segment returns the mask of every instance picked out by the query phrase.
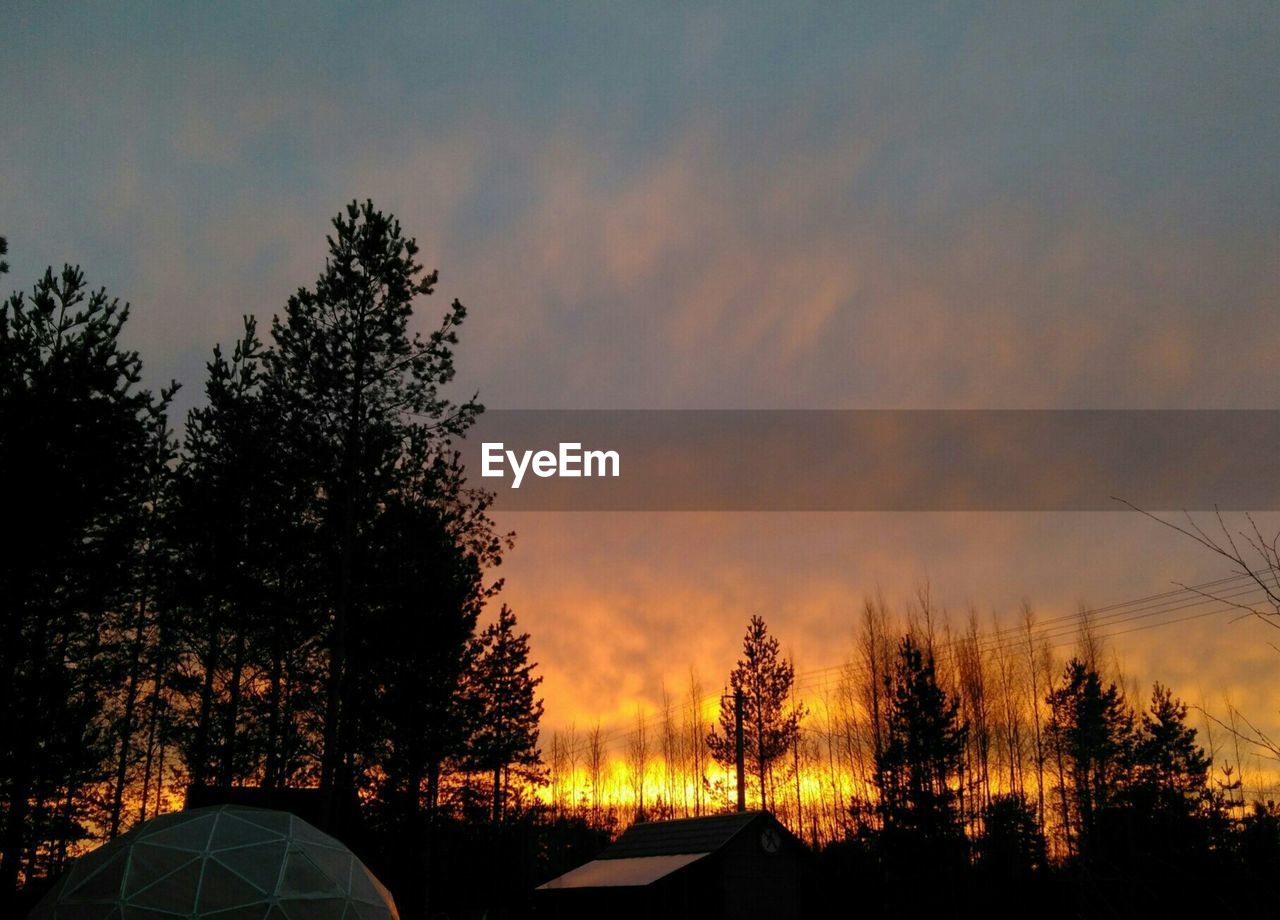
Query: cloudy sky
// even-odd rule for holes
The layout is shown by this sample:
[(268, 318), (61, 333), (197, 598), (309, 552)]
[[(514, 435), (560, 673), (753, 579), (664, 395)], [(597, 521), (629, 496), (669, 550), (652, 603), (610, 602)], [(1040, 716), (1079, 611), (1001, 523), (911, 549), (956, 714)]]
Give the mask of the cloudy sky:
[[(144, 354), (151, 382), (184, 381), (183, 409), (196, 400), (210, 346), (233, 337), (244, 312), (267, 318), (321, 269), (327, 218), (355, 196), (396, 212), (441, 274), (439, 294), (468, 304), (460, 375), (490, 406), (509, 408), (1273, 408), (1280, 399), (1280, 157), (1280, 9), (1272, 4), (869, 4), (815, 7), (604, 4), (320, 9), (254, 4), (59, 7), (9, 4), (0, 36), (0, 230), (10, 238), (11, 284), (26, 285), (47, 264), (71, 261), (136, 307), (128, 337)], [(1213, 559), (1146, 520), (1121, 514), (680, 515), (506, 514), (521, 540), (506, 569), (508, 596), (531, 631), (545, 672), (549, 721), (614, 719), (696, 664), (708, 684), (722, 681), (748, 615), (764, 613), (805, 670), (837, 663), (865, 591), (905, 599), (927, 577), (944, 605), (1007, 614), (1026, 595), (1049, 614), (1127, 599), (1224, 573)], [(1279, 722), (1276, 657), (1261, 626), (1213, 617), (1115, 639), (1127, 666), (1196, 698), (1232, 693), (1258, 720)]]

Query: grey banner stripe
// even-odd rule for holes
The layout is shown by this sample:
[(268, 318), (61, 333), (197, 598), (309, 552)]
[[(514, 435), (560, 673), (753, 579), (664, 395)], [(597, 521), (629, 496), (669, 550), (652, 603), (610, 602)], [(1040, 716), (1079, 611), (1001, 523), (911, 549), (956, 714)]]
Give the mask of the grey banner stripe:
[[(1269, 410), (830, 410), (624, 410), (620, 411), (490, 410), (461, 444), (471, 483), (497, 492), (497, 507), (504, 510), (847, 511), (1076, 511), (1123, 510), (1117, 496), (1147, 510), (1267, 510), (1280, 508), (1280, 412)], [(517, 455), (544, 450), (558, 454), (561, 443), (618, 454), (618, 477), (567, 478), (536, 475), (531, 461), (517, 490), (510, 457), (503, 455), (503, 477), (480, 477), (485, 442)]]

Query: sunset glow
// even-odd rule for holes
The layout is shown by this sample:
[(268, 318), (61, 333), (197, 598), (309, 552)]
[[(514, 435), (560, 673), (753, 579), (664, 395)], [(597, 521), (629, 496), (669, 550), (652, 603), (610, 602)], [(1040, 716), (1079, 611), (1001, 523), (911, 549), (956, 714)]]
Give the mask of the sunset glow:
[[(779, 920), (862, 911), (868, 916), (1081, 917), (1274, 913), (1280, 858), (1280, 381), (1280, 6), (1250, 3), (719, 5), (172, 5), (48, 6), (17, 0), (0, 33), (0, 449), (11, 551), (0, 555), (0, 915), (110, 920), (153, 884), (173, 893), (173, 916), (269, 920), (286, 880), (309, 910), (353, 916), (350, 881), (367, 875), (378, 920), (609, 916)], [(224, 821), (306, 822), (330, 867), (273, 854), (277, 877), (256, 881), (230, 867), (200, 902), (210, 848), (179, 847), (135, 879), (133, 846), (197, 807), (196, 830)]]

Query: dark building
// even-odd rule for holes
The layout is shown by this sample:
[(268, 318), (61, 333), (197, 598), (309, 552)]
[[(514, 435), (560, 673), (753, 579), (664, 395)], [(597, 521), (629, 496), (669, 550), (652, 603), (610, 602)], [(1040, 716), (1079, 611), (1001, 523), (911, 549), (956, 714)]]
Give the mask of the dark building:
[(534, 894), (539, 917), (563, 919), (593, 917), (627, 918), (634, 917), (694, 918), (705, 920), (764, 917), (774, 920), (790, 920), (803, 916), (808, 885), (812, 884), (812, 855), (805, 845), (768, 813), (756, 811), (633, 825), (596, 859), (540, 886)]

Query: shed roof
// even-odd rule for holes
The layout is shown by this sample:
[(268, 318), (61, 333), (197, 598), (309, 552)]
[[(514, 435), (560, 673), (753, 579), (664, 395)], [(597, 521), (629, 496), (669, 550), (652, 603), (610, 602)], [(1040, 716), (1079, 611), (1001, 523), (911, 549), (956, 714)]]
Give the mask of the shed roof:
[(707, 854), (719, 849), (746, 827), (765, 816), (765, 812), (753, 811), (703, 817), (638, 823), (627, 829), (618, 840), (599, 855), (598, 860), (612, 860), (685, 854)]
[(648, 885), (708, 855), (704, 853), (683, 854), (627, 858), (599, 859), (585, 864), (540, 886), (539, 890), (550, 890), (584, 888), (641, 886)]

